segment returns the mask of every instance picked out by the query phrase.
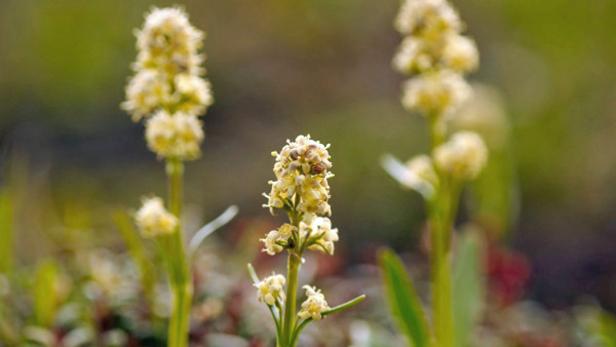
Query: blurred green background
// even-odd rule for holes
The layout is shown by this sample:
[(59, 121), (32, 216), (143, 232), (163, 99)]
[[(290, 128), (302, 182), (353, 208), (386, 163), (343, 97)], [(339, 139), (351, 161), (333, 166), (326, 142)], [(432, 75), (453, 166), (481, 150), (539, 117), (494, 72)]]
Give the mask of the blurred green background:
[[(205, 217), (214, 217), (232, 202), (241, 206), (241, 218), (273, 220), (261, 206), (274, 159), (268, 153), (281, 147), (286, 139), (305, 132), (331, 145), (335, 176), (332, 182), (333, 222), (341, 229), (341, 251), (351, 262), (372, 261), (375, 248), (386, 244), (402, 250), (418, 250), (424, 214), (420, 197), (399, 187), (379, 166), (380, 155), (388, 152), (405, 159), (426, 149), (425, 123), (419, 116), (406, 114), (399, 103), (401, 77), (392, 70), (390, 62), (400, 38), (391, 25), (399, 5), (396, 0), (219, 0), (164, 2), (136, 0), (0, 0), (0, 162), (3, 182), (18, 192), (15, 250), (18, 260), (28, 265), (76, 241), (96, 247), (121, 243), (118, 234), (110, 231), (112, 209), (137, 206), (141, 195), (164, 192), (163, 165), (145, 148), (142, 125), (134, 124), (119, 107), (135, 53), (133, 29), (142, 25), (144, 12), (154, 5), (184, 5), (196, 27), (206, 31), (205, 53), (216, 102), (204, 118), (207, 132), (203, 158), (187, 166), (187, 201)], [(597, 296), (605, 307), (616, 309), (616, 151), (616, 25), (616, 1), (528, 0), (458, 0), (454, 2), (481, 50), (481, 70), (470, 78), (492, 86), (500, 92), (510, 121), (513, 150), (504, 157), (514, 165), (515, 205), (520, 207), (507, 237), (514, 247), (528, 255), (532, 262), (531, 297), (555, 309), (571, 305), (583, 295)]]

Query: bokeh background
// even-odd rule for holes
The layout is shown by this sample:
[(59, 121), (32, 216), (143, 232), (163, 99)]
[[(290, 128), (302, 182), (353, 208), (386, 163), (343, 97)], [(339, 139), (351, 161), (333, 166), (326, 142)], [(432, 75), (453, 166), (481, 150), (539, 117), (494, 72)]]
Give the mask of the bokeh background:
[[(419, 116), (406, 113), (399, 104), (401, 77), (392, 70), (390, 61), (401, 38), (391, 26), (399, 5), (396, 0), (215, 0), (170, 2), (135, 0), (1, 0), (0, 7), (0, 163), (2, 183), (18, 192), (16, 231), (11, 248), (18, 262), (26, 265), (60, 254), (70, 247), (122, 248), (119, 234), (113, 231), (111, 213), (116, 208), (137, 208), (141, 195), (164, 192), (164, 166), (145, 147), (142, 128), (119, 108), (135, 54), (133, 29), (142, 24), (144, 12), (154, 5), (184, 5), (196, 27), (208, 32), (205, 44), (206, 64), (216, 100), (204, 119), (207, 133), (202, 158), (187, 166), (187, 201), (202, 221), (215, 216), (230, 204), (237, 204), (241, 210), (235, 229), (254, 219), (273, 224), (278, 220), (261, 207), (273, 164), (270, 152), (281, 147), (285, 140), (303, 132), (330, 144), (336, 177), (332, 181), (333, 222), (341, 229), (340, 253), (346, 263), (372, 262), (376, 248), (387, 245), (404, 252), (419, 252), (424, 214), (421, 197), (403, 189), (380, 168), (380, 157), (387, 152), (404, 159), (426, 150), (425, 123)], [(499, 96), (507, 117), (510, 147), (502, 156), (511, 169), (507, 173), (509, 218), (502, 232), (510, 246), (529, 257), (532, 269), (527, 296), (550, 308), (564, 309), (589, 296), (597, 299), (603, 306), (616, 311), (616, 154), (616, 26), (616, 1), (526, 0), (458, 0), (454, 2), (481, 51), (481, 69), (470, 78), (490, 86)], [(216, 238), (232, 249), (235, 234), (222, 231)]]

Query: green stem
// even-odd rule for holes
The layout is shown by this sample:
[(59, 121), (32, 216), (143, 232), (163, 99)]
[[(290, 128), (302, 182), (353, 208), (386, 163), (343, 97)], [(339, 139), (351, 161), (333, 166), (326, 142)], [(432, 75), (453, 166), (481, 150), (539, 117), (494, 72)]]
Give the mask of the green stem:
[(430, 135), (431, 145), (432, 151), (438, 146), (445, 142), (446, 136), (446, 125), (443, 115), (433, 114), (428, 115)]
[[(357, 297), (344, 303), (330, 309), (321, 313), (323, 317), (346, 310), (360, 303), (366, 299), (366, 295), (361, 295)], [(302, 330), (306, 327), (308, 323), (312, 322), (312, 318), (308, 318), (301, 322), (296, 328), (292, 336), (291, 341), (291, 346), (295, 346)]]
[[(192, 277), (186, 254), (181, 223), (179, 221), (177, 229), (166, 241), (167, 245), (165, 249), (168, 253), (167, 257), (169, 265), (169, 277), (172, 299), (171, 315), (168, 330), (168, 347), (184, 347), (188, 346), (188, 337), (190, 325), (190, 313), (193, 291)], [(180, 221), (182, 209), (183, 181), (183, 173), (184, 169), (183, 162), (177, 159), (168, 159), (166, 168), (168, 179), (168, 195), (169, 211), (175, 215)]]
[(288, 253), (287, 276), (287, 288), (284, 317), (283, 320), (282, 334), (280, 344), (285, 347), (294, 347), (294, 343), (292, 340), (293, 331), (295, 327), (298, 283), (299, 269), (301, 262), (301, 256), (295, 250), (291, 249)]
[(453, 329), (452, 290), (452, 285), (451, 258), (447, 240), (449, 239), (450, 225), (444, 221), (444, 216), (437, 214), (432, 221), (432, 251), (431, 255), (432, 279), (432, 305), (434, 334), (439, 347), (452, 347), (454, 342)]
[[(457, 198), (456, 189), (445, 174), (438, 172), (440, 183), (434, 198), (430, 203), (429, 219), (431, 232), (431, 260), (433, 328), (435, 341), (438, 347), (453, 347), (455, 339), (454, 330), (452, 296), (452, 273), (450, 245), (454, 219), (457, 211)], [(430, 130), (432, 151), (446, 141), (446, 127), (442, 115), (434, 114), (428, 116)]]

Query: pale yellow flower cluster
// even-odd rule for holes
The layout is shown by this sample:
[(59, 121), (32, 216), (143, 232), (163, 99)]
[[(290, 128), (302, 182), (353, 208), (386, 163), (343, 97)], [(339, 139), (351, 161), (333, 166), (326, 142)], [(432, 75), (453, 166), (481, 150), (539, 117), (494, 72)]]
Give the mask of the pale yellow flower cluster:
[(334, 176), (330, 171), (332, 166), (328, 151), (329, 145), (324, 145), (317, 141), (311, 139), (310, 135), (298, 135), (294, 141), (287, 140), (287, 144), (280, 151), (271, 153), (275, 158), (274, 173), (277, 179), (268, 183), (272, 186), (268, 199), (267, 206), (273, 213), (273, 209), (294, 208), (303, 213), (313, 213), (319, 215), (331, 215), (331, 208), (328, 202), (330, 197), (328, 179)]
[(301, 309), (298, 313), (298, 317), (304, 320), (306, 319), (319, 320), (323, 318), (323, 312), (329, 310), (330, 308), (322, 292), (315, 287), (307, 286), (307, 285), (303, 287), (306, 293), (307, 299), (301, 304)]
[(185, 159), (192, 159), (197, 158), (200, 154), (200, 144), (205, 136), (199, 120), (195, 116), (182, 112), (176, 112), (173, 116), (163, 110), (161, 110), (146, 121), (146, 138), (148, 146), (152, 151), (163, 157), (169, 157)]
[(406, 0), (402, 6), (395, 23), (397, 29), (405, 37), (398, 51), (393, 60), (394, 67), (402, 73), (416, 75), (404, 85), (402, 103), (409, 111), (417, 111), (431, 117), (443, 116), (455, 110), (470, 94), (471, 89), (461, 75), (475, 69), (478, 65), (479, 60), (476, 46), (473, 40), (460, 34), (463, 28), (463, 24), (456, 12), (446, 0)]
[(332, 228), (331, 220), (327, 217), (320, 217), (312, 215), (306, 215), (303, 220), (299, 225), (299, 231), (300, 237), (308, 242), (308, 249), (319, 251), (332, 255), (334, 254), (335, 247), (334, 243), (339, 240), (338, 232), (338, 228)]
[(175, 232), (178, 225), (178, 221), (176, 217), (165, 209), (162, 198), (157, 197), (152, 197), (143, 199), (142, 207), (138, 211), (135, 216), (136, 223), (144, 237), (151, 238), (163, 235), (168, 235)]
[(285, 209), (297, 214), (300, 219), (297, 227), (290, 224), (285, 224), (275, 230), (270, 231), (262, 241), (264, 245), (263, 251), (273, 256), (294, 245), (300, 245), (307, 249), (322, 251), (332, 255), (334, 251), (334, 242), (338, 241), (338, 230), (332, 227), (328, 217), (331, 213), (331, 208), (329, 204), (330, 192), (328, 181), (334, 175), (330, 171), (332, 165), (328, 151), (329, 145), (324, 145), (317, 141), (311, 139), (309, 135), (298, 135), (294, 141), (287, 140), (287, 144), (278, 152), (272, 153), (275, 158), (274, 171), (277, 180), (268, 182), (272, 187), (269, 195), (265, 194), (269, 202), (265, 206), (273, 213), (275, 209)]
[(149, 148), (160, 157), (188, 160), (197, 158), (200, 154), (200, 145), (204, 137), (202, 125), (197, 116), (204, 113), (213, 102), (210, 85), (208, 81), (202, 77), (204, 70), (200, 66), (204, 59), (199, 53), (204, 34), (191, 25), (185, 12), (178, 8), (154, 8), (147, 16), (143, 28), (137, 31), (137, 40), (138, 56), (134, 66), (135, 74), (128, 83), (126, 90), (126, 100), (121, 106), (132, 115), (133, 120), (138, 121), (143, 118), (151, 117), (146, 123), (146, 138)]
[(434, 150), (434, 160), (438, 168), (454, 177), (465, 180), (471, 180), (477, 177), (487, 161), (488, 151), (481, 137), (475, 133), (467, 131), (463, 131), (454, 134), (447, 142), (441, 145)]
[(286, 282), (285, 277), (279, 274), (274, 273), (270, 276), (265, 278), (259, 282), (253, 285), (257, 288), (257, 297), (259, 301), (268, 305), (271, 306), (275, 305), (277, 302), (282, 303), (285, 299), (284, 287)]
[(272, 256), (283, 251), (285, 248), (290, 246), (289, 241), (295, 233), (297, 235), (297, 227), (294, 226), (288, 223), (285, 223), (277, 229), (270, 231), (266, 236), (266, 237), (260, 240), (264, 245), (263, 251)]

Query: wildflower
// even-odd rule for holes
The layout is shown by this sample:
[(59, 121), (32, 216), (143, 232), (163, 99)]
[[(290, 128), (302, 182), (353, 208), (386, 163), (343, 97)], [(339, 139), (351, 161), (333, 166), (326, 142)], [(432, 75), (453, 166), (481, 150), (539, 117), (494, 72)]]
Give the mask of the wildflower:
[(167, 81), (166, 76), (154, 70), (142, 70), (132, 77), (127, 86), (126, 91), (127, 100), (122, 105), (123, 109), (132, 114), (133, 121), (137, 121), (149, 115), (162, 106), (169, 104), (171, 97), (171, 88)]
[(143, 28), (137, 32), (137, 46), (140, 51), (137, 62), (137, 68), (152, 68), (161, 70), (171, 74), (186, 72), (195, 73), (202, 59), (197, 55), (197, 51), (200, 47), (204, 34), (189, 23), (187, 15), (184, 11), (178, 8), (154, 8), (147, 16)]
[(476, 178), (479, 173), (484, 166), (487, 160), (487, 149), (481, 137), (475, 133), (467, 131), (462, 131), (453, 135), (449, 141), (434, 150), (434, 156), (437, 167), (441, 170), (448, 173), (454, 177), (460, 179), (468, 180)]
[(286, 281), (285, 277), (279, 274), (272, 273), (272, 275), (265, 278), (259, 282), (254, 284), (257, 289), (257, 295), (259, 301), (265, 303), (270, 306), (275, 305), (278, 300), (283, 301), (285, 300), (284, 286)]
[(432, 73), (421, 75), (411, 79), (405, 83), (403, 92), (402, 103), (405, 108), (410, 111), (419, 111), (427, 115), (438, 115), (449, 114), (454, 110), (470, 96), (472, 92), (471, 88), (461, 75), (449, 70), (443, 70)]
[(175, 114), (171, 115), (165, 111), (160, 111), (147, 121), (146, 126), (146, 140), (149, 148), (159, 156), (167, 158), (179, 158), (185, 160), (197, 158), (200, 154), (200, 145), (204, 138), (203, 130), (197, 117), (189, 114), (179, 112)]
[(464, 36), (458, 35), (451, 35), (448, 39), (443, 52), (443, 59), (445, 62), (446, 66), (456, 71), (463, 72), (473, 71), (479, 65), (479, 58), (477, 48), (474, 40)]
[(395, 21), (395, 27), (401, 34), (421, 36), (427, 39), (431, 39), (451, 32), (459, 32), (462, 28), (462, 23), (456, 11), (444, 0), (406, 0), (401, 7), (398, 15)]
[(271, 231), (267, 234), (265, 238), (260, 240), (264, 245), (263, 252), (265, 252), (269, 255), (274, 255), (283, 251), (289, 244), (291, 238), (298, 228), (288, 223), (286, 223), (277, 229)]
[(338, 228), (332, 228), (331, 221), (329, 218), (309, 215), (304, 218), (299, 227), (301, 237), (308, 242), (308, 249), (313, 250), (322, 251), (333, 256), (335, 247), (333, 244), (339, 240), (338, 232)]
[(162, 198), (157, 197), (143, 199), (143, 205), (135, 215), (136, 223), (144, 237), (155, 237), (161, 235), (166, 235), (174, 233), (178, 224), (177, 217), (172, 214), (165, 209)]
[(303, 287), (306, 292), (307, 298), (301, 305), (301, 309), (298, 314), (299, 318), (304, 320), (306, 319), (319, 320), (323, 318), (322, 313), (330, 309), (330, 308), (324, 296), (321, 291), (313, 287), (307, 285)]
[[(328, 151), (329, 145), (324, 145), (317, 141), (311, 139), (309, 135), (300, 135), (293, 142), (289, 140), (279, 153), (275, 152), (271, 153), (275, 158), (274, 173), (277, 180), (268, 182), (272, 185), (269, 195), (264, 195), (269, 199), (266, 205), (271, 211), (288, 206), (293, 206), (303, 213), (314, 213), (318, 215), (328, 215), (332, 212), (328, 201), (330, 196), (328, 181), (334, 175), (329, 171), (332, 166)], [(295, 195), (299, 198), (296, 205)]]

